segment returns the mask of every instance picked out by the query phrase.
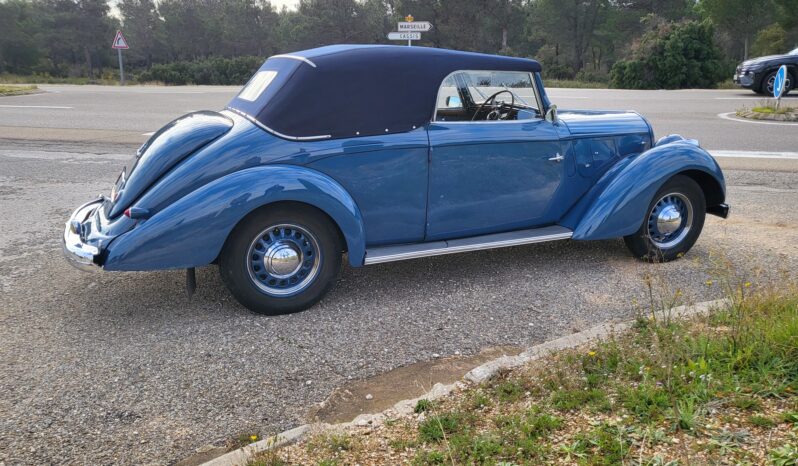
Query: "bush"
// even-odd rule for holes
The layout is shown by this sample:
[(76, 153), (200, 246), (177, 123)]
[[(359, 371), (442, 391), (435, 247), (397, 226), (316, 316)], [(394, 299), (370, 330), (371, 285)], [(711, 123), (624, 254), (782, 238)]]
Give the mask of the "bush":
[(780, 24), (774, 24), (761, 30), (757, 34), (751, 50), (752, 56), (760, 56), (778, 54), (785, 51), (787, 41), (786, 32)]
[(205, 60), (197, 61), (182, 61), (165, 64), (153, 65), (150, 69), (139, 74), (136, 79), (141, 82), (154, 81), (162, 82), (166, 84), (177, 85), (193, 84), (198, 85), (243, 85), (263, 63), (264, 59), (252, 56), (228, 58), (213, 57)]
[(666, 23), (645, 34), (633, 48), (631, 58), (617, 62), (611, 70), (611, 83), (612, 87), (635, 89), (660, 89), (705, 88), (713, 87), (726, 76), (727, 71), (720, 51), (714, 42), (714, 28), (710, 22), (687, 21), (682, 23)]

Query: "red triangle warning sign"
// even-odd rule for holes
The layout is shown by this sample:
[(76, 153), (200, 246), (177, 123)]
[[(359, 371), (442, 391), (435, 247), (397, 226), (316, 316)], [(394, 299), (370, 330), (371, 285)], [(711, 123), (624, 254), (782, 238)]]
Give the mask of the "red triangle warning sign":
[(126, 40), (123, 35), (121, 31), (117, 31), (114, 39), (112, 45), (112, 49), (128, 49), (129, 47)]

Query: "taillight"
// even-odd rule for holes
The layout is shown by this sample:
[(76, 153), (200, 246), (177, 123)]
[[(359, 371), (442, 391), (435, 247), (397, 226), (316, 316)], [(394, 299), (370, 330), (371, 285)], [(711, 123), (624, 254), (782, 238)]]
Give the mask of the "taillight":
[(122, 213), (127, 217), (133, 219), (145, 219), (150, 217), (150, 210), (138, 207), (129, 207)]

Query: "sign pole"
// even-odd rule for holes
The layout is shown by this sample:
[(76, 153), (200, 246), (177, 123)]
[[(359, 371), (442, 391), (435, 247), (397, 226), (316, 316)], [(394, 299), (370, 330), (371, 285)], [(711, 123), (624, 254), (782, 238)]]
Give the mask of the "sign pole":
[(117, 50), (118, 54), (119, 69), (120, 77), (120, 85), (123, 86), (125, 85), (124, 67), (123, 62), (122, 49), (129, 49), (128, 43), (122, 34), (121, 30), (117, 30), (116, 34), (112, 43), (112, 48)]
[(123, 67), (122, 49), (120, 48), (117, 49), (118, 55), (119, 68), (120, 76), (120, 85), (125, 86), (124, 66)]

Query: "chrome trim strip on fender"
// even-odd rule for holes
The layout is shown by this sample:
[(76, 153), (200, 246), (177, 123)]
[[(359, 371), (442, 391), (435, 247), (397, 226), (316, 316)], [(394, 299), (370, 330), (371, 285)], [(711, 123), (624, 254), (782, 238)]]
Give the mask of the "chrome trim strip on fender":
[(280, 54), (269, 57), (270, 58), (284, 58), (298, 60), (308, 64), (314, 68), (317, 68), (317, 65), (313, 62), (307, 58), (295, 55), (285, 54)]
[(259, 121), (253, 117), (235, 108), (227, 107), (222, 113), (226, 111), (230, 111), (246, 119), (257, 126), (278, 137), (294, 141), (309, 141), (327, 139), (331, 138), (331, 135), (307, 136), (301, 137), (291, 136), (280, 133), (264, 125)]
[(364, 265), (369, 265), (388, 262), (441, 255), (514, 246), (559, 240), (570, 239), (574, 233), (570, 230), (560, 226), (551, 226), (541, 228), (486, 235), (460, 239), (425, 243), (417, 243), (405, 245), (389, 246), (367, 249)]

